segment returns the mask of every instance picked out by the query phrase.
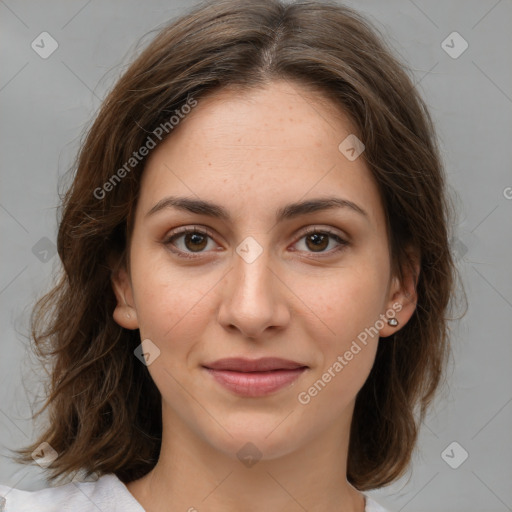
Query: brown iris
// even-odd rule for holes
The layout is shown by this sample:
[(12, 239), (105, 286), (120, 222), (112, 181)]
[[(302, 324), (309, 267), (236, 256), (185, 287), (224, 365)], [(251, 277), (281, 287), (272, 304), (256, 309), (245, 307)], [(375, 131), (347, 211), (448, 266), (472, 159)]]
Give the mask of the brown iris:
[[(185, 245), (189, 250), (199, 252), (205, 248), (207, 244), (207, 235), (202, 234), (197, 232), (187, 233), (184, 237), (184, 241)], [(188, 245), (189, 241), (192, 245), (190, 246)]]
[[(328, 246), (329, 240), (329, 236), (326, 234), (318, 233), (314, 233), (306, 236), (306, 244), (309, 249), (314, 248), (322, 250)], [(312, 246), (309, 245), (309, 242), (312, 242)]]

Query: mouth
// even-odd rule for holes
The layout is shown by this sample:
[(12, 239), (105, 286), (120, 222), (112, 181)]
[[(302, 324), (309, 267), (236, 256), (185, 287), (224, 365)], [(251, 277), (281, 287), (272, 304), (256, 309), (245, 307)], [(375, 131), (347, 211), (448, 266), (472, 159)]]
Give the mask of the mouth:
[(279, 358), (263, 358), (256, 360), (252, 360), (241, 358), (227, 358), (203, 365), (204, 369), (213, 377), (215, 381), (237, 395), (248, 397), (259, 397), (271, 394), (295, 382), (309, 367), (301, 363)]

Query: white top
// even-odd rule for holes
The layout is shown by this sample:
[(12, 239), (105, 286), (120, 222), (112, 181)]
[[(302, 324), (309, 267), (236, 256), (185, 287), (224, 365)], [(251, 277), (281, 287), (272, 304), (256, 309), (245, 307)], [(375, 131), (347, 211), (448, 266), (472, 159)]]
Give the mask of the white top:
[[(96, 512), (100, 510), (106, 512), (145, 512), (143, 508), (130, 492), (121, 480), (114, 474), (107, 474), (100, 477), (96, 482), (72, 482), (58, 486), (36, 491), (23, 491), (0, 484), (0, 512)], [(389, 512), (365, 494), (366, 502), (365, 512)]]

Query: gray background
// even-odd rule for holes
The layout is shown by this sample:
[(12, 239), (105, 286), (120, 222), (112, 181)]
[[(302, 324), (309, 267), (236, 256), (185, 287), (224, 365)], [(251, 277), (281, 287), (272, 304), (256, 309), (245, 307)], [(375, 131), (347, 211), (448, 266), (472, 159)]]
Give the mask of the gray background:
[[(425, 422), (410, 472), (399, 482), (370, 494), (393, 511), (430, 511), (487, 512), (512, 510), (512, 464), (510, 435), (512, 422), (512, 340), (512, 281), (509, 269), (512, 258), (511, 224), (512, 206), (512, 64), (509, 51), (512, 46), (512, 4), (511, 0), (452, 1), (400, 0), (388, 1), (367, 0), (346, 2), (364, 12), (384, 33), (401, 57), (408, 62), (436, 122), (449, 180), (459, 213), (453, 241), (470, 308), (462, 321), (453, 324), (454, 364), (450, 367), (448, 383)], [(61, 178), (72, 165), (82, 132), (90, 123), (108, 89), (125, 68), (140, 38), (192, 4), (184, 1), (38, 1), (0, 0), (1, 73), (0, 78), (0, 151), (1, 159), (0, 226), (2, 231), (0, 289), (2, 338), (0, 368), (0, 482), (28, 490), (45, 487), (41, 468), (17, 466), (4, 457), (8, 449), (27, 443), (33, 434), (29, 402), (42, 393), (41, 372), (30, 361), (27, 349), (27, 323), (31, 305), (50, 283), (52, 273), (58, 269), (58, 257), (54, 255), (58, 183), (65, 185)], [(48, 31), (60, 46), (45, 60), (30, 47), (42, 31)], [(441, 44), (454, 30), (470, 45), (457, 59), (449, 55)], [(462, 40), (448, 38), (452, 53), (462, 50)], [(456, 470), (447, 465), (460, 463), (465, 452), (470, 455)], [(454, 440), (459, 444), (443, 452)]]

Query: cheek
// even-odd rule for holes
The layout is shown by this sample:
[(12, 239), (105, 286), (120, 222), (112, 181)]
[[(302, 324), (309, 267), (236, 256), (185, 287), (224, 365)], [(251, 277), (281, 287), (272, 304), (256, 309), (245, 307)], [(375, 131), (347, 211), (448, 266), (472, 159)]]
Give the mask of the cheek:
[(317, 315), (307, 314), (303, 319), (303, 327), (316, 346), (319, 354), (318, 365), (300, 392), (305, 392), (304, 399), (300, 403), (310, 400), (312, 406), (308, 413), (319, 408), (330, 407), (333, 417), (353, 399), (368, 377), (374, 361), (378, 343), (377, 325), (386, 296), (388, 274), (385, 263), (378, 265), (374, 259), (369, 259), (367, 264), (355, 265), (337, 269), (336, 273), (318, 283), (308, 305)]
[(342, 416), (346, 416), (348, 409), (355, 401), (358, 393), (366, 381), (373, 365), (377, 344), (373, 343), (366, 346), (360, 345), (352, 356), (351, 361), (347, 360), (344, 352), (339, 353), (327, 365), (310, 377), (303, 387), (297, 390), (296, 399), (304, 418), (311, 424), (316, 423), (318, 418), (322, 418), (322, 424), (334, 424)]
[(132, 252), (132, 283), (141, 339), (151, 339), (159, 348), (162, 356), (161, 361), (168, 367), (176, 370), (186, 362), (189, 354), (208, 327), (215, 313), (213, 301), (217, 287), (222, 286), (222, 273), (198, 267), (179, 267), (171, 262), (164, 250), (144, 249), (142, 242), (137, 249)]
[(321, 320), (322, 330), (326, 346), (340, 349), (368, 327), (373, 326), (378, 319), (386, 300), (388, 272), (377, 266), (367, 265), (340, 268), (327, 278), (315, 282), (316, 286), (312, 289), (310, 281), (307, 287), (313, 291), (308, 294), (307, 306), (316, 314), (316, 318)]
[[(303, 386), (296, 393), (298, 403), (305, 407), (304, 414), (313, 421), (316, 416), (334, 421), (354, 400), (367, 379), (373, 365), (378, 345), (378, 336), (371, 337), (376, 333), (372, 329), (379, 318), (382, 292), (375, 283), (375, 278), (367, 274), (368, 280), (352, 274), (350, 278), (331, 280), (329, 287), (324, 287), (322, 296), (317, 295), (317, 302), (322, 322), (315, 321), (307, 322), (308, 336), (316, 346), (319, 357), (316, 366)], [(324, 335), (319, 335), (319, 324)]]

